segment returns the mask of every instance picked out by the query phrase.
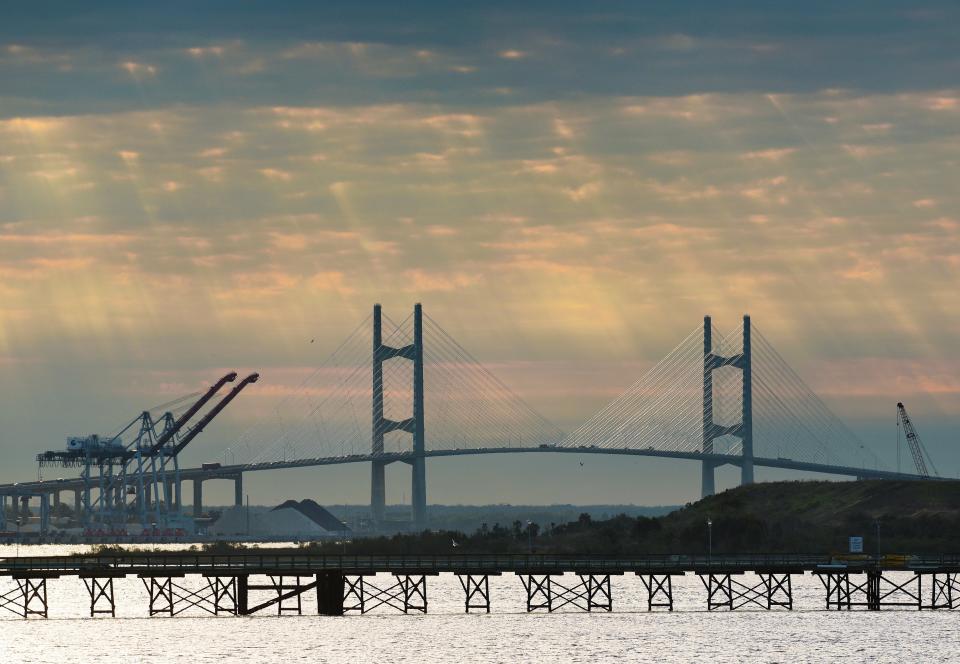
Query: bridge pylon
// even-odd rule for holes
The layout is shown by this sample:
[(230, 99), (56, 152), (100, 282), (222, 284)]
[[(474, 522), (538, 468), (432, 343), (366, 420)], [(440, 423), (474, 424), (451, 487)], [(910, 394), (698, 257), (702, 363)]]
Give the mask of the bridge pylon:
[[(754, 471), (752, 393), (752, 369), (751, 324), (749, 315), (744, 315), (743, 320), (743, 332), (741, 352), (735, 355), (725, 356), (713, 352), (711, 316), (704, 317), (703, 384), (703, 439), (702, 450), (704, 454), (712, 454), (714, 450), (714, 439), (728, 435), (735, 436), (741, 440), (742, 453), (741, 472), (741, 484), (749, 484), (754, 482)], [(715, 422), (713, 404), (713, 371), (726, 366), (732, 366), (742, 371), (742, 382), (741, 422), (733, 425), (720, 425)], [(702, 466), (701, 495), (705, 497), (715, 493), (715, 462), (704, 460)]]
[[(413, 456), (410, 462), (412, 467), (412, 515), (414, 524), (419, 528), (426, 525), (425, 433), (422, 306), (418, 303), (414, 306), (413, 329), (413, 342), (403, 347), (391, 347), (383, 343), (381, 304), (374, 305), (373, 316), (372, 391), (372, 455), (376, 457), (384, 453), (384, 435), (390, 431), (401, 430), (412, 435)], [(394, 358), (407, 359), (413, 363), (413, 412), (411, 417), (400, 421), (388, 419), (384, 415), (383, 363)], [(385, 462), (373, 458), (371, 474), (371, 515), (376, 524), (383, 523), (385, 512)]]

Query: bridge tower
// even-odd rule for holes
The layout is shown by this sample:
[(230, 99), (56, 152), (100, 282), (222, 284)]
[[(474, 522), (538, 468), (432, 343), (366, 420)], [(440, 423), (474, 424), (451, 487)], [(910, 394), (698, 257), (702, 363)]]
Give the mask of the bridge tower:
[[(401, 430), (412, 435), (413, 456), (410, 462), (412, 467), (412, 513), (414, 524), (422, 528), (426, 522), (426, 501), (424, 401), (423, 340), (422, 307), (418, 302), (414, 309), (414, 331), (412, 344), (398, 348), (384, 345), (382, 335), (382, 319), (381, 304), (374, 305), (373, 316), (372, 412), (372, 456), (384, 454), (384, 435), (390, 431)], [(384, 362), (394, 358), (402, 358), (413, 362), (413, 410), (412, 417), (399, 421), (384, 418), (383, 367)], [(385, 469), (387, 462), (376, 460), (372, 461), (371, 480), (371, 512), (376, 524), (383, 523), (385, 510)]]
[[(704, 317), (703, 388), (703, 453), (712, 454), (714, 450), (714, 440), (725, 435), (737, 436), (742, 442), (741, 484), (749, 484), (754, 482), (753, 457), (752, 377), (751, 325), (749, 315), (744, 315), (743, 320), (743, 334), (741, 352), (735, 355), (725, 356), (713, 353), (712, 332), (712, 322), (709, 316)], [(727, 426), (717, 424), (714, 420), (713, 401), (713, 371), (726, 366), (734, 366), (742, 371), (741, 423)], [(720, 464), (707, 460), (702, 460), (702, 498), (711, 495), (715, 492), (715, 468)]]

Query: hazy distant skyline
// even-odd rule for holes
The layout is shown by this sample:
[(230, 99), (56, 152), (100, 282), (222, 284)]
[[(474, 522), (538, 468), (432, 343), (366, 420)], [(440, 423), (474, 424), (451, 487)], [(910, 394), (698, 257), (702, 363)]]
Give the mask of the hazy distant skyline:
[[(816, 390), (891, 462), (895, 401), (906, 400), (942, 469), (955, 474), (960, 457), (953, 449), (960, 399), (958, 278), (960, 274), (960, 93), (956, 3), (818, 2), (779, 7), (764, 3), (489, 3), (467, 8), (438, 3), (262, 3), (53, 3), (5, 8), (0, 37), (0, 480), (33, 477), (35, 452), (60, 447), (66, 435), (109, 430), (148, 406), (197, 389), (229, 368), (260, 370), (264, 379), (203, 436), (191, 462), (213, 459), (253, 418), (327, 355), (378, 302), (402, 319), (416, 301), (539, 410), (568, 430), (625, 388), (710, 313), (721, 328), (733, 328), (746, 311)], [(587, 478), (567, 460), (490, 459), (429, 461), (430, 500), (474, 503), (492, 488), (511, 502), (682, 502), (697, 495), (697, 469), (692, 463), (593, 461)], [(289, 487), (251, 477), (256, 503), (303, 494), (330, 502), (359, 502), (367, 495), (367, 467), (294, 472)], [(391, 478), (391, 500), (410, 487)]]

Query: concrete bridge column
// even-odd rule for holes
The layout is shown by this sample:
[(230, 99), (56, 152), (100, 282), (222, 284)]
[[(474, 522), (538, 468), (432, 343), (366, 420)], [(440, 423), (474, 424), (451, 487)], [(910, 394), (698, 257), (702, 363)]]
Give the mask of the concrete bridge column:
[(182, 481), (179, 480), (174, 483), (174, 498), (176, 509), (180, 511), (182, 504)]
[(413, 448), (415, 455), (412, 461), (412, 506), (413, 520), (416, 527), (421, 529), (425, 527), (427, 519), (425, 461), (425, 429), (424, 384), (422, 316), (422, 306), (417, 302), (414, 309), (414, 327), (413, 394), (413, 415), (414, 419)]
[(49, 522), (50, 502), (49, 493), (42, 493), (39, 499), (40, 505), (40, 533), (43, 535), (47, 534)]
[(75, 518), (79, 519), (81, 515), (82, 509), (82, 491), (79, 489), (74, 489), (74, 512)]
[(741, 368), (742, 374), (742, 399), (741, 434), (743, 461), (741, 468), (741, 485), (754, 483), (754, 468), (752, 405), (752, 364), (751, 321), (749, 315), (745, 315), (743, 319), (742, 362)]
[(243, 506), (243, 477), (241, 472), (234, 479), (234, 506)]
[(202, 513), (202, 486), (203, 480), (199, 478), (193, 480), (193, 514), (195, 518), (200, 516)]
[(21, 507), (20, 514), (25, 521), (28, 517), (29, 519), (30, 511), (29, 504), (30, 500), (30, 496), (20, 496)]
[(53, 496), (53, 505), (56, 510), (61, 504), (61, 495), (60, 491), (56, 490), (52, 492)]
[[(714, 429), (712, 400), (713, 396), (713, 386), (712, 375), (713, 369), (712, 346), (712, 321), (710, 316), (705, 316), (704, 320), (703, 335), (703, 381), (702, 404), (702, 424), (703, 430), (702, 453), (707, 454), (713, 454), (713, 429)], [(715, 494), (715, 465), (710, 461), (704, 459), (701, 463), (701, 498)]]
[[(381, 305), (375, 304), (373, 311), (373, 317), (372, 386), (372, 455), (382, 454), (384, 450), (384, 407), (383, 384), (382, 317)], [(371, 463), (371, 518), (375, 524), (380, 524), (384, 520), (385, 510), (385, 463), (375, 460)]]

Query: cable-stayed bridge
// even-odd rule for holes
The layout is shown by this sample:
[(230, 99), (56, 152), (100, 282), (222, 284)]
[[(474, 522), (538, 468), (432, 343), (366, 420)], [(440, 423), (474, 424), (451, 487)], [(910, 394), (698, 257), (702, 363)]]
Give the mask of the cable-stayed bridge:
[[(709, 317), (619, 397), (573, 431), (563, 433), (488, 370), (417, 304), (410, 316), (395, 322), (378, 306), (299, 387), (234, 441), (228, 452), (235, 462), (215, 468), (179, 468), (176, 489), (165, 494), (179, 511), (180, 481), (193, 480), (194, 514), (202, 512), (202, 483), (210, 478), (234, 480), (236, 504), (242, 504), (242, 474), (252, 471), (366, 462), (371, 465), (371, 514), (375, 522), (384, 519), (386, 464), (404, 462), (412, 467), (412, 511), (415, 524), (425, 525), (427, 497), (426, 458), (486, 454), (553, 453), (625, 455), (683, 459), (701, 463), (703, 496), (713, 493), (715, 468), (728, 464), (741, 468), (741, 483), (753, 483), (756, 466), (866, 478), (916, 478), (920, 476), (888, 470), (863, 442), (819, 399), (747, 317), (733, 331), (720, 332)], [(16, 490), (0, 485), (0, 495), (39, 495), (74, 489), (79, 480), (21, 483)]]

